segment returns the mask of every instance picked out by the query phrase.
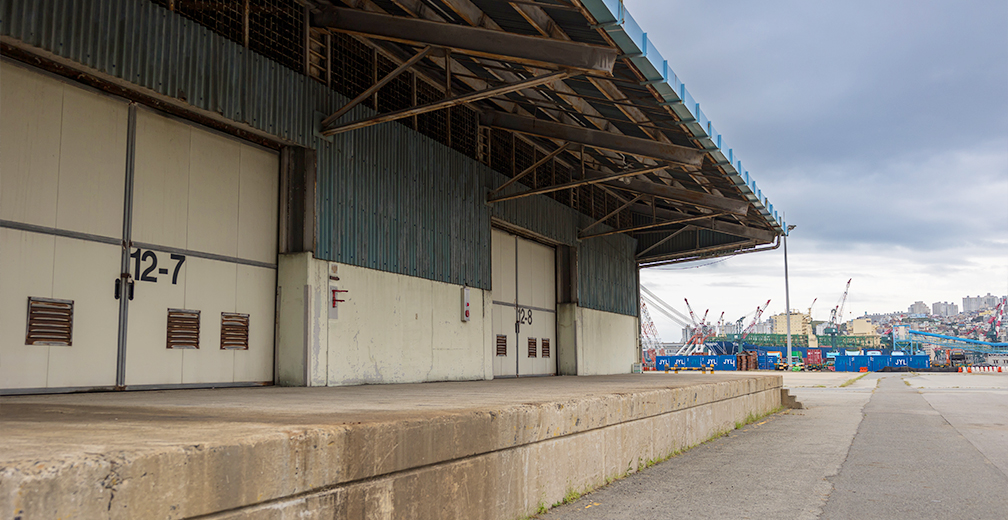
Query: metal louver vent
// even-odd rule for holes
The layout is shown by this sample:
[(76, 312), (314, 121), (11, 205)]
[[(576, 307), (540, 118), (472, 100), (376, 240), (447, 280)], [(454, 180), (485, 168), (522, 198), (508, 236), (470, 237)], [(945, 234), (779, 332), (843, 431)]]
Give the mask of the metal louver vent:
[(537, 357), (538, 346), (537, 342), (537, 338), (528, 337), (528, 357), (531, 358)]
[(496, 356), (507, 356), (507, 335), (496, 335)]
[(73, 300), (63, 300), (29, 297), (28, 302), (26, 337), (25, 345), (41, 345), (72, 346), (73, 312), (74, 304)]
[(235, 350), (248, 350), (249, 340), (249, 314), (231, 313), (221, 312), (221, 349), (226, 350), (230, 349)]
[(542, 344), (541, 348), (542, 352), (542, 358), (550, 358), (550, 338), (542, 338)]
[(174, 309), (168, 308), (167, 331), (167, 338), (166, 347), (169, 349), (181, 348), (186, 349), (199, 349), (200, 311), (196, 310)]

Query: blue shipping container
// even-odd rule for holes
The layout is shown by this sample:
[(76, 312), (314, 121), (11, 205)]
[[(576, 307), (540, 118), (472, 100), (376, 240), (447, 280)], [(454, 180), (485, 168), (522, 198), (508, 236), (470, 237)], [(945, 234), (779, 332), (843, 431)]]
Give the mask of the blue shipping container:
[(860, 355), (856, 356), (836, 356), (835, 371), (859, 372), (863, 368), (873, 372), (880, 371), (888, 367), (897, 368), (923, 369), (929, 367), (929, 357), (926, 355), (916, 355), (912, 356), (900, 355), (895, 356)]
[(677, 367), (682, 368), (690, 368), (697, 369), (703, 367), (718, 370), (736, 370), (736, 357), (733, 355), (715, 356), (711, 355), (702, 355), (698, 356), (656, 356), (656, 366), (657, 370), (674, 369)]

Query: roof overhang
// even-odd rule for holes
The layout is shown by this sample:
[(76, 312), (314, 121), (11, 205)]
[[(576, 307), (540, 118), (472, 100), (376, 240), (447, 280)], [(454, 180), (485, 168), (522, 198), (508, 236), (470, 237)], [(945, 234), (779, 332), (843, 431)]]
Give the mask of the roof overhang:
[[(513, 133), (536, 148), (538, 161), (528, 167), (497, 169), (510, 179), (487, 194), (488, 204), (590, 186), (617, 202), (589, 212), (595, 222), (578, 232), (583, 241), (620, 232), (636, 239), (640, 265), (761, 250), (774, 243), (787, 227), (723, 139), (623, 5), (597, 0), (541, 0), (534, 2), (502, 2), (490, 0), (342, 0), (350, 8), (324, 7), (312, 11), (312, 26), (354, 35), (399, 63), (398, 67), (323, 121), (318, 133), (329, 135), (464, 104), (478, 112), (480, 126)], [(350, 121), (343, 120), (349, 110), (408, 68), (443, 87), (444, 99)], [(570, 177), (544, 186), (531, 174), (546, 161), (557, 161), (573, 171)]]

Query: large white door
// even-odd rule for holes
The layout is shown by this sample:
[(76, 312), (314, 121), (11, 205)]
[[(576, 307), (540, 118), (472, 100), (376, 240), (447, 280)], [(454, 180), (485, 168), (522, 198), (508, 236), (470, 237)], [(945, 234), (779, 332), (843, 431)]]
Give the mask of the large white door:
[(492, 270), (493, 330), (495, 341), (494, 376), (499, 377), (537, 375), (552, 375), (556, 373), (556, 342), (555, 250), (550, 247), (496, 229), (492, 231)]
[(517, 342), (518, 334), (516, 324), (516, 244), (514, 236), (496, 229), (492, 229), (492, 328), (494, 336), (494, 360), (493, 364), (495, 377), (513, 377), (517, 375), (518, 363)]
[(0, 389), (13, 390), (77, 387), (112, 387), (116, 381), (117, 343), (119, 304), (112, 291), (120, 270), (128, 114), (126, 102), (73, 86), (21, 66), (0, 61), (0, 271)]
[[(70, 84), (34, 70), (0, 61), (0, 319), (0, 391), (11, 392), (64, 388), (265, 382), (273, 380), (279, 160), (275, 152), (143, 109), (131, 108), (126, 101)], [(136, 146), (130, 163), (130, 137)]]
[(277, 153), (142, 109), (137, 116), (132, 231), (131, 270), (135, 281), (134, 298), (130, 301), (126, 342), (126, 385), (145, 385), (263, 382), (272, 380), (277, 247), (276, 243), (279, 165)]

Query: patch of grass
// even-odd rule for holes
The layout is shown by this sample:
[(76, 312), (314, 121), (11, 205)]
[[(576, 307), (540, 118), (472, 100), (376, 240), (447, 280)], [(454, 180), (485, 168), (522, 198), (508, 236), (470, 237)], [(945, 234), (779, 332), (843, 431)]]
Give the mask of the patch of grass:
[(912, 386), (910, 382), (905, 379), (903, 379), (904, 384), (909, 387), (911, 387)]
[(540, 502), (538, 506), (536, 511), (536, 515), (541, 515), (547, 513), (548, 509), (545, 505), (544, 503)]
[(562, 503), (567, 504), (571, 503), (579, 499), (582, 495), (582, 493), (573, 489), (569, 489), (566, 493), (563, 499)]
[(785, 408), (783, 406), (779, 406), (765, 413), (761, 414), (755, 414), (749, 413), (744, 421), (738, 422), (735, 423), (735, 429), (740, 429), (745, 426), (756, 422), (764, 418), (777, 413), (781, 412)]
[(838, 386), (842, 388), (849, 386), (869, 374), (866, 372), (856, 377), (850, 379)]
[(814, 388), (826, 388), (826, 386), (821, 384), (817, 385), (814, 385)]

